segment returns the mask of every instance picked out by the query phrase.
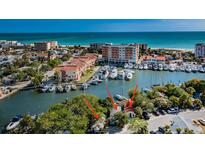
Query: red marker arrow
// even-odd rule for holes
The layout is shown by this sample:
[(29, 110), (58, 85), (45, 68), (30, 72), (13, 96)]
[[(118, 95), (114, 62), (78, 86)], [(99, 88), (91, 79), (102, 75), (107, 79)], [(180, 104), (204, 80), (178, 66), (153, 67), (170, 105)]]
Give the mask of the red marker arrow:
[(136, 86), (134, 90), (133, 95), (131, 99), (133, 102), (134, 96), (135, 98), (137, 87), (138, 89), (138, 82), (136, 82)]
[(136, 91), (138, 87), (138, 83), (136, 81), (136, 86), (133, 92), (133, 94), (132, 98), (128, 100), (128, 106), (131, 108), (133, 108), (132, 104), (133, 105), (134, 98), (136, 94)]
[(114, 101), (114, 99), (113, 99), (111, 94), (108, 88), (108, 85), (106, 83), (106, 90), (108, 94), (108, 96), (111, 100), (111, 102), (113, 106), (114, 109), (117, 110), (117, 106), (118, 107), (116, 103)]
[(86, 97), (85, 95), (84, 97), (84, 101), (85, 99), (86, 104), (92, 113), (95, 118), (98, 119), (99, 119), (99, 114), (97, 114), (90, 103)]

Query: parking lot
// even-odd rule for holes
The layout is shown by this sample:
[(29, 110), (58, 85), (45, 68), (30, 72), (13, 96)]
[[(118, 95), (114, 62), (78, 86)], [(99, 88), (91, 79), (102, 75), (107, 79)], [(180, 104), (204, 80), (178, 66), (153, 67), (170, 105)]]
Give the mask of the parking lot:
[(199, 127), (195, 125), (194, 126), (193, 120), (204, 119), (205, 119), (205, 109), (198, 111), (189, 111), (181, 112), (177, 114), (169, 114), (157, 116), (152, 116), (148, 122), (148, 130), (151, 131), (155, 131), (159, 128), (157, 127), (163, 127), (166, 125), (170, 125), (172, 122), (173, 124), (171, 127), (173, 133), (176, 133), (176, 128), (188, 128), (194, 130), (195, 133), (203, 133), (202, 129)]

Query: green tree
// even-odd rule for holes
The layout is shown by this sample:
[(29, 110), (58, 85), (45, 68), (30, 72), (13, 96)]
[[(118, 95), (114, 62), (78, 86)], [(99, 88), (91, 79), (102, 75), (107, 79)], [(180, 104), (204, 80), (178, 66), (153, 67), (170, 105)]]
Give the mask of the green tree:
[(205, 91), (201, 93), (200, 98), (203, 104), (205, 104)]
[(35, 75), (32, 80), (33, 84), (36, 86), (40, 85), (43, 79), (43, 74), (41, 73), (39, 73)]
[(23, 81), (26, 75), (23, 71), (19, 71), (17, 75), (17, 80), (21, 82), (22, 81)]
[(203, 104), (201, 100), (200, 99), (196, 99), (193, 101), (193, 105), (197, 106), (201, 108), (203, 107)]
[(140, 107), (136, 107), (134, 111), (135, 111), (136, 117), (143, 118), (142, 114), (143, 112), (142, 108)]
[(182, 130), (181, 128), (176, 128), (176, 130), (177, 134), (181, 134)]
[(197, 91), (192, 87), (188, 87), (187, 89), (186, 87), (186, 92), (192, 96), (193, 96), (193, 94)]
[(128, 127), (134, 134), (147, 134), (148, 132), (148, 124), (145, 120), (137, 118), (135, 118), (131, 119), (131, 120)]
[(164, 128), (165, 132), (165, 134), (172, 134), (171, 127), (168, 125), (167, 124)]
[(57, 66), (61, 63), (61, 60), (57, 58), (53, 59), (48, 61), (48, 65), (53, 68)]
[(128, 122), (128, 118), (127, 114), (126, 114), (122, 112), (118, 112), (114, 114), (114, 120), (116, 124), (119, 128), (123, 128), (125, 124), (129, 123)]
[(173, 97), (172, 95), (169, 99), (173, 104), (173, 106), (179, 106), (180, 105), (179, 98), (173, 95)]
[(183, 134), (194, 134), (194, 131), (187, 128), (186, 127), (183, 131)]

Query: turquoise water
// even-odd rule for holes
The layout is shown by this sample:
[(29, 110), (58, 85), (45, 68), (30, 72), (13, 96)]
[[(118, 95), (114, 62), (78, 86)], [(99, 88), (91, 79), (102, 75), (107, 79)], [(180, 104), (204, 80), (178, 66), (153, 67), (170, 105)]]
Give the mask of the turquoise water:
[[(11, 118), (17, 114), (21, 113), (22, 114), (27, 113), (36, 114), (46, 111), (51, 104), (58, 103), (63, 101), (67, 98), (70, 99), (75, 96), (83, 93), (83, 91), (79, 90), (61, 94), (51, 93), (38, 93), (34, 91), (31, 90), (27, 91), (21, 91), (5, 99), (0, 101), (0, 127), (6, 124)], [(171, 82), (178, 84), (180, 83), (194, 78), (205, 79), (205, 74), (199, 73), (172, 72), (166, 71), (152, 71), (148, 70), (146, 71), (142, 71), (136, 70), (136, 72), (133, 76), (133, 78), (131, 81), (115, 80), (107, 80), (100, 84), (98, 86), (94, 86), (88, 87), (90, 88), (84, 92), (87, 93), (93, 94), (103, 98), (108, 97), (105, 88), (105, 82), (109, 85), (109, 90), (113, 95), (117, 93), (126, 96), (129, 89), (135, 87), (137, 81), (140, 89), (143, 88), (148, 88), (152, 85), (155, 84)]]
[(20, 34), (20, 33), (15, 34), (9, 33), (11, 34), (0, 34), (0, 39), (7, 40), (17, 40), (24, 43), (32, 43), (38, 41), (42, 41), (55, 40), (59, 42), (60, 44), (69, 45), (87, 45), (93, 42), (111, 42), (116, 44), (123, 43), (135, 43), (133, 42), (142, 43), (146, 43), (151, 47), (156, 48), (160, 47), (167, 48), (176, 48), (193, 49), (195, 44), (199, 42), (205, 42), (205, 32), (122, 32), (120, 33), (32, 33), (34, 34), (28, 33), (24, 33)]

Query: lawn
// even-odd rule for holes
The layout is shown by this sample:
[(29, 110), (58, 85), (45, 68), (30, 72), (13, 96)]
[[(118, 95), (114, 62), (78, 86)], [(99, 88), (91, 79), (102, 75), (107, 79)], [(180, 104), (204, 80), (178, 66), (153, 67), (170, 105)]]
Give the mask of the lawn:
[(85, 82), (89, 80), (93, 75), (95, 72), (93, 69), (89, 69), (89, 71), (88, 69), (82, 77), (81, 77), (80, 81), (78, 81), (80, 84)]

